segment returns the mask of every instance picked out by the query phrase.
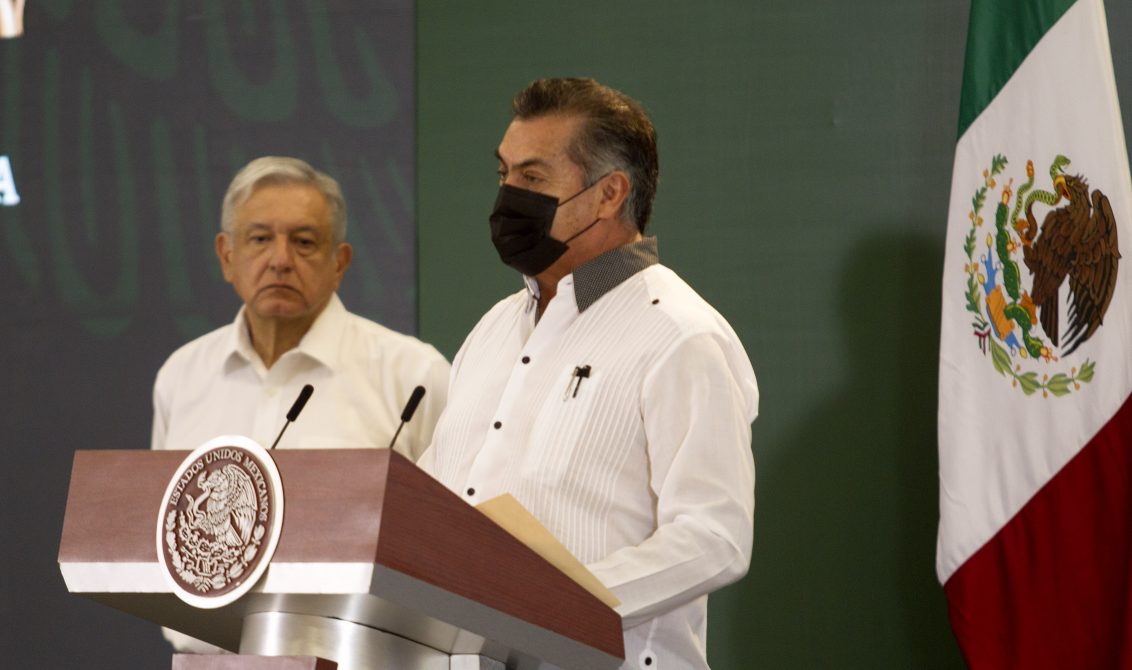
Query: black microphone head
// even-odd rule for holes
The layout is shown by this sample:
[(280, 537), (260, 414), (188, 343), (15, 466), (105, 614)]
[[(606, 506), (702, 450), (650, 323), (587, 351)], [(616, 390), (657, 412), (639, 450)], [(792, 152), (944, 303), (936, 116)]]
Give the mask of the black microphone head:
[(298, 397), (286, 416), (288, 422), (294, 422), (302, 411), (313, 392), (313, 385), (307, 384), (302, 388)]
[(402, 412), (401, 417), (401, 422), (408, 422), (416, 410), (421, 400), (425, 394), (425, 387), (417, 385), (414, 389)]

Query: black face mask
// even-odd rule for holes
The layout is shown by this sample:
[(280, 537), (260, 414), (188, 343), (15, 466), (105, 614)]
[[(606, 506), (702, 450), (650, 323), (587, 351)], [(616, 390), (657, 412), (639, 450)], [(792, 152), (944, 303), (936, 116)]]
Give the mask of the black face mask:
[(550, 237), (550, 231), (557, 209), (593, 186), (593, 184), (560, 202), (552, 196), (503, 184), (499, 190), (493, 210), (489, 218), (492, 240), (503, 263), (532, 278), (545, 271), (568, 250), (567, 243), (596, 224), (597, 220), (564, 242)]

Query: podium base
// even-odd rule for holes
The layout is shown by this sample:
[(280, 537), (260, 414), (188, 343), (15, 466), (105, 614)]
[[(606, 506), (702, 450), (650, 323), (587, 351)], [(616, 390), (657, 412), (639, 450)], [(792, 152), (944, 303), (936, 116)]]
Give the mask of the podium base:
[(335, 670), (338, 665), (332, 661), (309, 656), (274, 657), (201, 654), (174, 654), (171, 670)]
[[(446, 653), (393, 634), (344, 620), (300, 614), (276, 612), (262, 612), (247, 615), (244, 619), (239, 651), (241, 655), (286, 656), (315, 656), (337, 662), (339, 670), (396, 669), (401, 670), (450, 670), (452, 657)], [(497, 663), (491, 659), (483, 658), (490, 663)]]

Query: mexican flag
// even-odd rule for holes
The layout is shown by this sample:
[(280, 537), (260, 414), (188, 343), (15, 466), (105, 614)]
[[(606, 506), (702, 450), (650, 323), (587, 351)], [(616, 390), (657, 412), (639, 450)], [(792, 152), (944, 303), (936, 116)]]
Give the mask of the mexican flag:
[(1132, 190), (1102, 0), (972, 0), (948, 222), (943, 285), (939, 397), (940, 519), (936, 569), (948, 599), (953, 630), (971, 668), (1132, 668)]

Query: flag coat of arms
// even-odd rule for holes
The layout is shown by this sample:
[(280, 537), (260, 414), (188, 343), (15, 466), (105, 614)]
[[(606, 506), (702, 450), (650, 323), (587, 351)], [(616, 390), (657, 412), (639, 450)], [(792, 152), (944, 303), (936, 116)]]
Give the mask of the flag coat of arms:
[(949, 206), (943, 283), (939, 393), (940, 520), (936, 568), (948, 600), (951, 624), (970, 668), (1128, 668), (1132, 662), (1132, 188), (1102, 0), (972, 0), (957, 145)]

